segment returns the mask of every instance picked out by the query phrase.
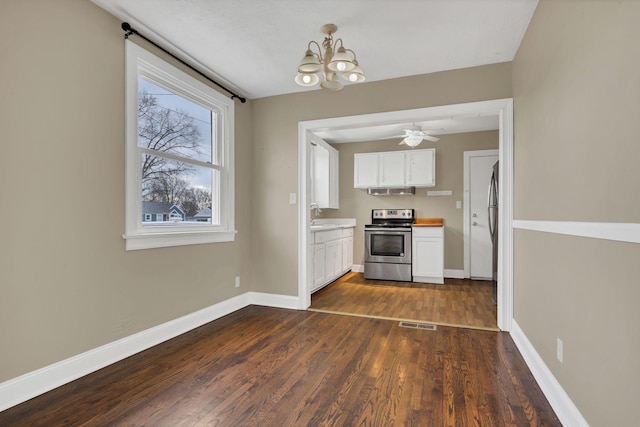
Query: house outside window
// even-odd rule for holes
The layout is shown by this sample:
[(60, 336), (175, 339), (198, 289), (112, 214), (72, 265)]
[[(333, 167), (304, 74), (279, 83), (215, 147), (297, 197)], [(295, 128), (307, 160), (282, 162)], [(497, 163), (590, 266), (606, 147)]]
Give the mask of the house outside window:
[(124, 236), (127, 250), (205, 243), (233, 241), (235, 236), (234, 223), (233, 127), (234, 117), (233, 101), (128, 40), (126, 40), (126, 228)]

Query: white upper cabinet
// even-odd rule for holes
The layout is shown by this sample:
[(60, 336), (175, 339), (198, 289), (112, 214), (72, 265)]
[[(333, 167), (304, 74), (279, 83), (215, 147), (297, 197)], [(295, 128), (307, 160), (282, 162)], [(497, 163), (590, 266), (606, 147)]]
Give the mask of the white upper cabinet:
[(406, 151), (406, 185), (411, 186), (435, 186), (435, 149), (424, 149), (420, 150)]
[(312, 203), (316, 203), (321, 208), (332, 208), (337, 209), (339, 206), (339, 178), (338, 174), (339, 164), (339, 154), (337, 150), (318, 137), (313, 137), (311, 148), (311, 174), (312, 188), (311, 197)]
[(354, 188), (362, 188), (379, 187), (379, 153), (363, 153), (354, 155), (355, 160), (354, 165)]
[(354, 155), (354, 188), (387, 188), (411, 186), (422, 187), (428, 187), (435, 186), (435, 148), (429, 149), (371, 153), (358, 153)]
[(380, 171), (381, 171), (379, 185), (382, 187), (401, 187), (405, 185), (405, 152), (392, 152), (390, 153), (379, 153)]

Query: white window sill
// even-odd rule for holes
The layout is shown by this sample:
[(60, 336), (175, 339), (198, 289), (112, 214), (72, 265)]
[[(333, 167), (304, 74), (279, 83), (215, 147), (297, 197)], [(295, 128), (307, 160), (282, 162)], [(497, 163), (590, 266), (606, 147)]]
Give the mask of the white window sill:
[(126, 241), (126, 251), (135, 250), (177, 246), (212, 243), (225, 242), (231, 242), (235, 240), (235, 235), (238, 231), (216, 231), (204, 232), (200, 231), (198, 232), (163, 233), (143, 234), (123, 234), (123, 237)]

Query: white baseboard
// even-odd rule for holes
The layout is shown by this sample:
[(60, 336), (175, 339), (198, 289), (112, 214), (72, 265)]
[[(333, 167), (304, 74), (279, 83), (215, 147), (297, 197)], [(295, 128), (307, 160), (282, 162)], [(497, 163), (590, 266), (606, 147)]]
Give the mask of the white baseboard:
[(352, 265), (352, 271), (356, 272), (360, 272), (363, 273), (364, 271), (364, 265), (354, 265), (356, 264)]
[(447, 278), (464, 279), (464, 270), (445, 269), (444, 272), (444, 277)]
[(294, 309), (294, 310), (299, 309), (299, 298), (296, 296), (290, 296), (256, 292), (248, 292), (249, 300), (249, 304), (279, 308)]
[(7, 409), (128, 357), (217, 319), (252, 304), (281, 308), (298, 309), (298, 297), (252, 292), (248, 292), (184, 316), (96, 348), (4, 382), (0, 384), (0, 412)]
[(588, 427), (588, 423), (542, 359), (515, 320), (513, 318), (510, 334), (545, 396), (554, 410), (556, 414), (564, 426), (579, 427), (583, 426)]

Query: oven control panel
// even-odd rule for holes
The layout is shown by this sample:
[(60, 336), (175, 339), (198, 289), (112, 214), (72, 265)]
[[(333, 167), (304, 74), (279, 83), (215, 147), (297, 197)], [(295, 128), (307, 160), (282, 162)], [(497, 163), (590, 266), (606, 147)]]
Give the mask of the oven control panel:
[(414, 213), (414, 209), (372, 209), (372, 219), (413, 219)]

